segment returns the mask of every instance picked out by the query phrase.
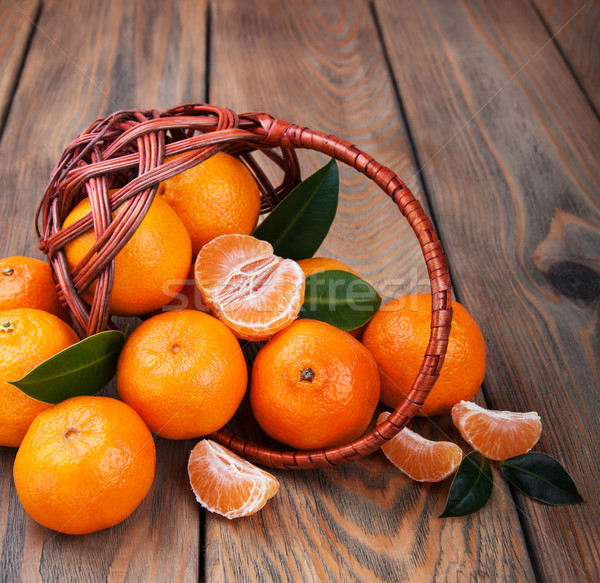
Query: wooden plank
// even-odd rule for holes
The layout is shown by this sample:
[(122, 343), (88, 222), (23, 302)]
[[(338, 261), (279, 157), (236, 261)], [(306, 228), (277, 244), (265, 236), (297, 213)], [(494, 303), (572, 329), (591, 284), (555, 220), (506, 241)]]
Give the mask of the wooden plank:
[(600, 2), (596, 1), (574, 0), (533, 0), (534, 5), (560, 48), (577, 78), (597, 112), (600, 114)]
[(598, 546), (600, 506), (598, 495), (600, 419), (598, 355), (600, 351), (598, 324), (600, 221), (600, 178), (597, 156), (600, 146), (600, 125), (531, 6), (522, 2), (406, 1), (400, 9), (393, 0), (377, 0), (375, 6), (429, 189), (437, 222), (448, 254), (459, 299), (476, 315), (489, 345), (489, 360), (483, 391), (492, 408), (540, 411), (545, 430), (537, 448), (557, 457), (572, 474), (586, 501), (582, 506), (546, 507), (519, 495), (518, 500), (537, 572), (542, 580), (595, 580), (600, 570), (600, 554)]
[[(3, 256), (15, 254), (39, 255), (33, 224), (34, 212), (53, 164), (69, 142), (95, 119), (125, 107), (165, 107), (192, 100), (204, 100), (205, 2), (145, 2), (143, 6), (118, 0), (105, 1), (51, 0), (45, 4), (0, 145), (1, 216), (5, 218), (0, 235), (0, 247)], [(1, 538), (0, 571), (4, 580), (122, 581), (196, 581), (199, 575), (200, 511), (187, 482), (187, 457), (193, 444), (157, 439), (157, 474), (153, 488), (138, 510), (121, 525), (98, 533), (77, 537), (57, 535), (29, 520), (18, 503), (11, 477), (14, 449), (0, 448), (1, 483), (0, 490)]]
[(3, 125), (26, 53), (29, 39), (35, 24), (35, 20), (40, 4), (40, 0), (24, 0), (20, 2), (15, 2), (11, 0), (0, 0), (0, 70), (2, 74), (0, 78), (0, 132)]
[[(260, 513), (247, 519), (230, 522), (206, 515), (206, 581), (409, 581), (474, 579), (483, 574), (491, 580), (534, 580), (517, 516), (506, 487), (498, 489), (488, 509), (468, 519), (439, 520), (449, 484), (421, 486), (405, 478), (379, 453), (359, 462), (336, 468), (306, 472), (274, 472), (281, 482), (281, 491)], [(344, 137), (396, 170), (419, 195), (421, 190), (409, 144), (369, 7), (361, 1), (309, 3), (259, 0), (242, 3), (224, 0), (214, 4), (211, 49), (211, 100), (240, 112), (262, 110), (286, 120)], [(342, 167), (342, 191), (339, 211), (332, 231), (319, 252), (345, 261), (372, 280), (385, 297), (427, 288), (421, 256), (396, 209), (368, 181), (353, 171)], [(457, 436), (446, 417), (415, 424), (429, 436)], [(323, 159), (300, 152), (306, 168), (313, 169)]]

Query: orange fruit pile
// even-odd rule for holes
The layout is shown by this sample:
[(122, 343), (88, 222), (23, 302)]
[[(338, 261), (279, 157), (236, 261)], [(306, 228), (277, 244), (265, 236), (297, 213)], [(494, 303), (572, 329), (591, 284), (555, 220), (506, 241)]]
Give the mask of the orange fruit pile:
[(274, 439), (298, 449), (308, 450), (332, 447), (350, 442), (362, 434), (371, 420), (379, 399), (379, 377), (376, 363), (368, 350), (349, 334), (323, 322), (300, 318), (276, 335), (258, 352), (253, 365), (250, 393), (250, 402), (254, 416), (263, 430)]
[[(264, 432), (283, 445), (302, 450), (322, 450), (350, 443), (366, 432), (380, 401), (396, 408), (410, 389), (420, 368), (430, 335), (431, 297), (427, 294), (398, 297), (381, 308), (367, 325), (348, 333), (323, 322), (298, 317), (305, 297), (306, 277), (330, 270), (358, 273), (338, 260), (319, 256), (296, 261), (276, 256), (271, 244), (252, 237), (261, 209), (261, 194), (251, 172), (239, 159), (221, 152), (161, 183), (146, 216), (114, 261), (114, 280), (109, 306), (110, 314), (147, 317), (127, 339), (117, 361), (116, 384), (120, 400), (101, 397), (75, 397), (53, 406), (31, 399), (10, 383), (78, 339), (72, 329), (54, 314), (64, 314), (49, 265), (23, 256), (0, 260), (0, 445), (19, 446), (14, 466), (15, 485), (24, 509), (39, 523), (63, 533), (88, 533), (117, 524), (133, 512), (152, 488), (156, 458), (152, 433), (168, 439), (198, 439), (224, 427), (235, 415), (247, 391), (248, 371), (239, 340), (266, 341), (252, 364), (249, 399), (253, 416)], [(531, 449), (542, 433), (538, 415), (488, 411), (468, 402), (480, 388), (485, 372), (485, 342), (476, 322), (461, 305), (456, 302), (446, 358), (439, 378), (422, 408), (424, 416), (450, 413), (467, 443), (491, 459), (504, 459)], [(201, 506), (229, 518), (249, 516), (261, 509), (280, 487), (276, 478), (209, 439), (200, 440), (189, 457), (188, 472), (192, 489)], [(440, 482), (455, 472), (463, 457), (461, 447), (450, 442), (432, 442), (405, 428), (381, 448), (389, 461), (416, 481)], [(92, 228), (65, 245), (66, 262), (74, 275), (93, 254), (96, 238)], [(86, 198), (73, 208), (64, 221), (65, 228), (90, 214), (90, 201)], [(82, 292), (83, 300), (92, 301), (95, 282)], [(186, 153), (166, 160), (168, 164), (183, 164)], [(381, 413), (379, 424), (389, 416)]]
[(30, 397), (9, 382), (18, 380), (42, 362), (79, 340), (74, 331), (62, 320), (48, 312), (32, 308), (16, 308), (0, 311), (0, 446), (18, 447), (35, 417), (50, 405)]
[[(369, 323), (362, 337), (363, 344), (371, 351), (380, 369), (381, 383), (381, 401), (389, 407), (396, 408), (410, 390), (420, 368), (430, 336), (431, 320), (431, 296), (426, 293), (395, 298), (380, 308)], [(455, 403), (473, 398), (481, 385), (485, 374), (486, 352), (484, 338), (476, 322), (461, 304), (454, 302), (452, 322), (447, 351), (440, 375), (422, 407), (419, 414), (429, 416), (449, 413)]]
[(89, 533), (115, 525), (129, 516), (143, 500), (150, 489), (154, 478), (156, 453), (152, 436), (139, 415), (130, 407), (119, 400), (103, 397), (82, 397), (68, 399), (39, 414), (32, 423), (16, 455), (13, 470), (16, 489), (21, 503), (29, 515), (40, 524), (57, 531), (70, 534)]

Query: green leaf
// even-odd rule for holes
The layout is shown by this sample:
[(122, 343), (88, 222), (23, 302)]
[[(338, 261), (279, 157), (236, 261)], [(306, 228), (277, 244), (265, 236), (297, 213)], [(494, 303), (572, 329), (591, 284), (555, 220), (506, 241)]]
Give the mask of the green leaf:
[(115, 373), (119, 354), (124, 342), (124, 334), (118, 331), (105, 331), (89, 337), (65, 349), (43, 362), (19, 380), (10, 382), (32, 398), (48, 403), (55, 404), (73, 396), (95, 394), (110, 382)]
[(508, 481), (524, 492), (528, 496), (541, 502), (552, 505), (561, 505), (581, 503), (583, 499), (579, 493), (575, 484), (568, 472), (557, 460), (550, 456), (540, 452), (530, 452), (505, 460), (496, 463)]
[(326, 322), (344, 330), (352, 330), (362, 325), (370, 319), (378, 309), (381, 303), (381, 297), (370, 284), (353, 274), (346, 271), (336, 270), (327, 270), (311, 274), (306, 279), (306, 288), (304, 302), (300, 312), (300, 317), (316, 319)]
[(339, 183), (339, 175), (336, 162), (333, 158), (329, 163), (306, 179), (284, 198), (256, 229), (253, 234), (256, 238), (267, 241), (272, 244), (276, 255), (296, 260), (312, 257), (326, 237), (337, 210)]
[(440, 517), (458, 517), (468, 515), (481, 509), (488, 501), (493, 489), (493, 479), (492, 470), (487, 460), (479, 452), (473, 451), (463, 458), (451, 485), (445, 508)]

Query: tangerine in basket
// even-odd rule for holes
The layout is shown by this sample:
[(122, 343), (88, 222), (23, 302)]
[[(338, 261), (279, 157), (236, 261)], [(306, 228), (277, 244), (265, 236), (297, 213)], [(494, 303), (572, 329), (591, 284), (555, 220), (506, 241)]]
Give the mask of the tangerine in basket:
[[(436, 482), (444, 480), (455, 472), (459, 467), (463, 457), (462, 449), (454, 443), (446, 441), (431, 441), (405, 427), (380, 448), (391, 463), (413, 480), (423, 482)], [(378, 425), (389, 417), (389, 412), (382, 412), (378, 418)]]
[(293, 321), (297, 316), (304, 300), (305, 280), (303, 271), (295, 261), (275, 256), (271, 245), (252, 236), (231, 234), (217, 237), (203, 247), (195, 262), (195, 279), (204, 301), (216, 317), (223, 321), (240, 338), (255, 341), (267, 339)]
[(136, 410), (155, 434), (171, 439), (186, 439), (199, 437), (220, 429), (231, 419), (241, 402), (247, 387), (247, 368), (238, 340), (224, 324), (212, 316), (196, 310), (187, 309), (162, 313), (143, 322), (128, 338), (119, 357), (116, 376), (116, 384), (120, 398)]
[(152, 436), (141, 418), (131, 407), (116, 399), (94, 396), (81, 396), (68, 399), (39, 414), (31, 425), (16, 455), (13, 472), (17, 494), (24, 508), (33, 519), (50, 529), (69, 534), (85, 534), (112, 526), (124, 520), (138, 507), (149, 491), (154, 478), (156, 453)]
[(32, 308), (17, 308), (0, 311), (0, 446), (18, 447), (35, 417), (42, 411), (50, 407), (50, 404), (31, 398), (9, 382), (18, 380), (42, 362), (79, 340), (75, 332), (62, 320), (48, 312)]
[[(259, 189), (251, 173), (243, 163), (231, 155), (219, 152), (199, 164), (180, 173), (160, 183), (157, 192), (173, 209), (181, 219), (191, 237), (194, 257), (204, 245), (219, 235), (234, 233), (250, 235), (256, 226), (261, 207), (261, 197)], [(172, 161), (175, 157), (166, 160)]]
[(275, 495), (279, 488), (279, 482), (275, 477), (247, 461), (228, 449), (211, 440), (206, 439), (200, 441), (191, 452), (188, 464), (188, 473), (192, 489), (198, 502), (209, 511), (218, 513), (229, 519), (250, 516), (263, 508), (267, 501)]
[[(172, 209), (159, 197), (155, 197), (147, 213), (131, 238), (116, 256), (114, 260), (114, 279), (109, 308), (110, 313), (122, 316), (142, 315), (153, 311), (169, 303), (184, 285), (192, 259), (191, 244), (190, 238), (183, 224)], [(65, 245), (65, 254), (69, 268), (72, 269), (80, 263), (96, 241), (93, 229), (90, 229)], [(62, 225), (64, 229), (88, 214), (91, 208), (89, 199), (84, 199), (69, 214)], [(87, 301), (91, 303), (95, 282), (81, 296)], [(122, 207), (118, 207), (114, 214), (118, 215)]]
[(253, 413), (260, 427), (273, 438), (297, 449), (307, 450), (333, 447), (348, 443), (360, 436), (370, 423), (379, 399), (380, 386), (377, 366), (370, 352), (348, 333), (323, 322), (309, 319), (298, 319), (271, 339), (258, 353), (253, 364), (250, 394), (250, 401)]
[[(369, 322), (361, 341), (372, 353), (379, 366), (381, 378), (381, 400), (389, 407), (396, 408), (410, 390), (420, 368), (429, 339), (431, 327), (431, 294), (416, 294), (396, 298), (382, 306)], [(485, 372), (486, 352), (484, 338), (476, 322), (461, 304), (454, 301), (452, 323), (445, 360), (440, 375), (418, 414), (429, 416), (449, 413), (453, 405), (459, 401), (472, 399), (482, 384)]]
[(337, 270), (349, 272), (358, 277), (360, 277), (358, 273), (346, 264), (338, 260), (332, 258), (321, 256), (317, 256), (299, 260), (298, 263), (302, 269), (306, 278), (313, 274), (329, 270)]
[(30, 257), (14, 256), (0, 259), (0, 310), (15, 308), (33, 308), (43, 310), (62, 318), (67, 314), (60, 302), (50, 265), (44, 261)]
[(528, 452), (539, 440), (542, 430), (541, 420), (537, 412), (515, 412), (487, 410), (472, 402), (462, 401), (453, 406), (452, 411), (453, 422), (465, 440), (485, 457), (494, 460), (504, 460)]

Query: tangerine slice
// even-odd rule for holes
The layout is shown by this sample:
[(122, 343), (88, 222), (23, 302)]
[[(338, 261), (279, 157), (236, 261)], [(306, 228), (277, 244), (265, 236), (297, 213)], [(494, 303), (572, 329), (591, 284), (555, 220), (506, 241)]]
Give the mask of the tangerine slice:
[(464, 439), (476, 450), (489, 459), (498, 461), (507, 459), (527, 452), (536, 444), (540, 437), (542, 429), (540, 416), (534, 411), (525, 413), (491, 410), (485, 409), (472, 402), (466, 401), (461, 401), (452, 407), (452, 418), (455, 425), (459, 430)]
[[(421, 482), (437, 482), (445, 479), (456, 471), (463, 459), (463, 451), (459, 446), (451, 442), (443, 441), (431, 441), (405, 427), (380, 448), (391, 463), (413, 480)], [(378, 418), (378, 425), (386, 419), (390, 413), (382, 412)]]
[(230, 519), (252, 515), (264, 507), (267, 501), (275, 495), (279, 488), (279, 481), (273, 476), (212, 440), (205, 439), (199, 442), (192, 451), (188, 463), (188, 473), (191, 486), (197, 500), (204, 508)]
[(269, 243), (248, 235), (226, 234), (214, 239), (203, 247), (198, 255), (195, 266), (195, 279), (204, 301), (216, 317), (225, 323), (240, 338), (254, 341), (267, 339), (290, 323), (297, 317), (304, 300), (305, 280), (303, 271), (295, 261), (274, 255), (273, 248)]

